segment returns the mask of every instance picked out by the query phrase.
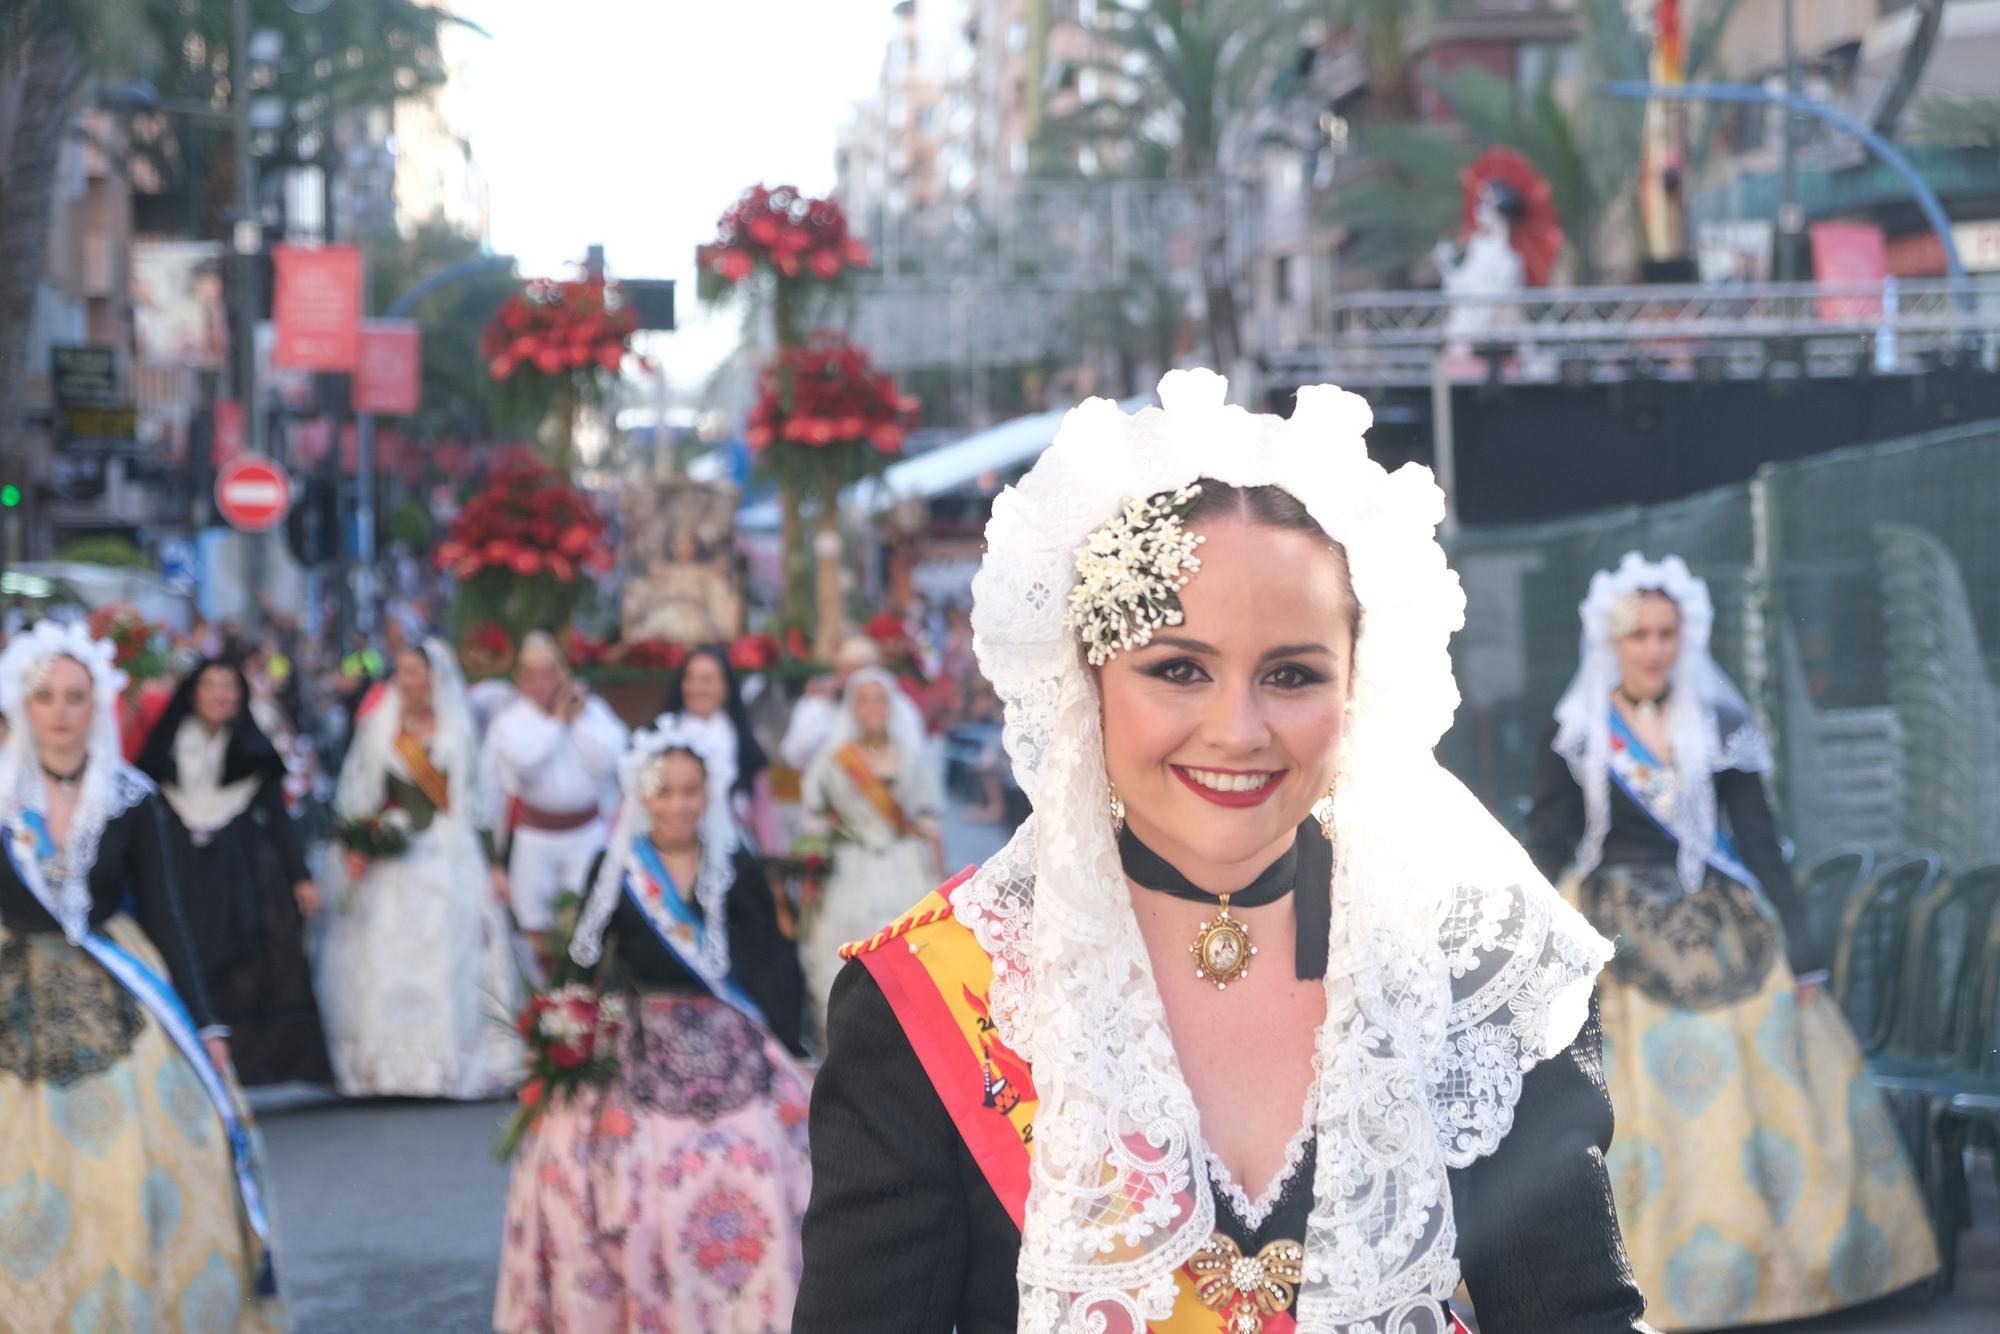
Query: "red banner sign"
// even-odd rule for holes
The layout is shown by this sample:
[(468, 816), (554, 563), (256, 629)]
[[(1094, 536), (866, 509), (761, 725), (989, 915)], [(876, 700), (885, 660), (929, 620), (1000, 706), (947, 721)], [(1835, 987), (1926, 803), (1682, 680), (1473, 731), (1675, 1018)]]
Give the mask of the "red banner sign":
[(361, 328), (360, 354), (353, 387), (353, 408), (357, 412), (389, 416), (410, 416), (418, 411), (421, 401), (421, 342), (419, 325), (410, 321), (363, 321)]
[(274, 246), (275, 283), (273, 305), (276, 341), (272, 359), (275, 366), (326, 372), (354, 372), (360, 359), (363, 295), (361, 251), (351, 246), (298, 247)]
[[(1826, 285), (1855, 286), (1870, 284), (1878, 287), (1888, 271), (1884, 229), (1874, 224), (1843, 222), (1815, 222), (1809, 228), (1816, 282)], [(1817, 302), (1821, 319), (1831, 321), (1867, 320), (1881, 317), (1882, 307), (1880, 295), (1860, 296), (1823, 296)]]

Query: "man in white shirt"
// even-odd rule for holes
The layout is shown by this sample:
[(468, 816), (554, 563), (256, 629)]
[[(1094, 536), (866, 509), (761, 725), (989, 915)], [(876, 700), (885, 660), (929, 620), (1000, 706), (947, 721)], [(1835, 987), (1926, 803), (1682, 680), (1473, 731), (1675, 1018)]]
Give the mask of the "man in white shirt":
[(589, 865), (605, 841), (604, 799), (615, 788), (618, 761), (627, 743), (628, 730), (609, 708), (568, 675), (562, 656), (550, 637), (536, 632), (525, 639), (515, 668), (519, 696), (495, 715), (482, 749), (482, 763), (493, 808), (488, 815), (503, 858), (494, 873), (496, 891), (511, 905), (517, 922), (546, 968), (548, 936), (554, 924), (553, 900), (566, 889), (584, 894)]

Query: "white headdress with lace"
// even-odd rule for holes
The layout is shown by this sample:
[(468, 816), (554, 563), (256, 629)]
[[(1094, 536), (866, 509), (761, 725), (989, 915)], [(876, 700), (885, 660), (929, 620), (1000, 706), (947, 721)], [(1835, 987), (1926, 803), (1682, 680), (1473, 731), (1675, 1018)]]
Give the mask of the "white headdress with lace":
[(46, 790), (41, 761), (32, 736), (25, 706), (58, 658), (71, 658), (88, 671), (94, 687), (86, 763), (66, 838), (59, 850), (60, 872), (56, 885), (58, 919), (68, 941), (78, 943), (88, 931), (91, 897), (88, 880), (105, 826), (154, 790), (150, 780), (124, 762), (116, 706), (129, 678), (115, 666), (115, 646), (92, 637), (84, 626), (44, 620), (11, 641), (0, 655), (0, 712), (11, 725), (5, 744), (0, 747), (0, 823), (10, 835), (19, 833), (24, 812), (47, 813)]
[[(437, 813), (436, 820), (478, 824), (486, 807), (480, 798), (476, 759), (477, 738), (465, 680), (449, 644), (432, 636), (419, 645), (430, 671), (433, 732), (427, 750), (432, 765), (446, 778), (451, 808)], [(386, 778), (393, 773), (406, 782), (413, 777), (395, 747), (403, 726), (404, 704), (400, 690), (392, 683), (356, 726), (354, 739), (342, 767), (335, 797), (335, 810), (344, 819), (359, 819), (381, 811), (387, 794)]]
[(955, 910), (995, 961), (991, 1011), (1004, 1041), (1031, 1061), (1039, 1104), (1019, 1267), (1020, 1328), (1030, 1334), (1134, 1334), (1172, 1307), (1175, 1271), (1210, 1237), (1215, 1213), (1197, 1111), (1177, 1060), (1108, 821), (1098, 693), (1064, 613), (1078, 574), (1078, 548), (1133, 500), (1177, 491), (1200, 478), (1289, 491), (1346, 550), (1362, 621), (1334, 810), (1340, 831), (1325, 1021), (1316, 1049), (1315, 1178), (1297, 1320), (1306, 1334), (1440, 1334), (1447, 1326), (1438, 1304), (1456, 1285), (1455, 1231), (1446, 1171), (1491, 1151), (1510, 1127), (1524, 1070), (1570, 1043), (1586, 1016), (1591, 980), (1610, 949), (1540, 878), (1521, 849), (1430, 755), (1458, 704), (1447, 641), (1463, 622), (1464, 596), (1434, 537), (1444, 498), (1424, 468), (1388, 473), (1365, 455), (1366, 403), (1327, 385), (1303, 389), (1289, 421), (1225, 406), (1222, 377), (1200, 370), (1169, 374), (1159, 388), (1163, 407), (1127, 416), (1105, 399), (1080, 405), (1028, 476), (997, 499), (974, 592), (975, 651), (1006, 707), (1005, 744), (1036, 814), (954, 897)]
[(693, 895), (705, 922), (699, 957), (689, 960), (712, 987), (728, 976), (730, 962), (725, 901), (734, 877), (733, 857), (739, 843), (727, 796), (736, 779), (735, 735), (685, 715), (663, 714), (648, 728), (635, 733), (620, 766), (622, 800), (607, 847), (571, 941), (570, 956), (583, 967), (593, 966), (601, 956), (603, 935), (623, 891), (624, 878), (631, 866), (633, 841), (648, 830), (645, 801), (656, 778), (658, 761), (670, 751), (687, 751), (704, 765), (708, 804), (701, 823), (702, 865)]
[(1772, 755), (1742, 696), (1715, 661), (1709, 648), (1715, 614), (1707, 585), (1676, 555), (1653, 563), (1634, 550), (1625, 554), (1616, 570), (1596, 572), (1579, 612), (1582, 623), (1579, 670), (1555, 708), (1558, 730), (1554, 748), (1567, 761), (1585, 797), (1586, 821), (1573, 869), (1584, 874), (1598, 866), (1610, 822), (1609, 775), (1611, 696), (1623, 679), (1616, 652), (1620, 618), (1636, 596), (1655, 591), (1673, 600), (1680, 612), (1680, 651), (1669, 677), (1668, 725), (1676, 767), (1683, 780), (1669, 823), (1678, 841), (1677, 868), (1684, 888), (1691, 893), (1703, 886), (1708, 858), (1716, 849), (1718, 816), (1711, 774), (1730, 769), (1761, 773), (1772, 769)]
[(862, 687), (873, 685), (883, 690), (889, 706), (886, 730), (890, 742), (904, 759), (915, 762), (922, 760), (924, 739), (921, 715), (894, 675), (882, 667), (866, 667), (853, 672), (843, 688), (839, 711), (822, 751), (832, 753), (862, 738), (862, 728), (854, 711)]

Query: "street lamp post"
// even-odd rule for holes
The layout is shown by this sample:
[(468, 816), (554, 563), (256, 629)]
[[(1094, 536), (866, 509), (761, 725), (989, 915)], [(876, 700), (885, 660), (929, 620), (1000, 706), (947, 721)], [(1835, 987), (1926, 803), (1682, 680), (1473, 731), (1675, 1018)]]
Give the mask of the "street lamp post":
[[(257, 259), (262, 247), (262, 230), (256, 194), (252, 151), (249, 0), (234, 0), (230, 75), (237, 205), (233, 239), (239, 278), (236, 290), (239, 335), (236, 350), (236, 383), (246, 452), (255, 456), (264, 454), (264, 422), (258, 403), (255, 335), (257, 320)], [(254, 634), (261, 630), (263, 617), (261, 594), (265, 573), (264, 535), (243, 534), (246, 627)]]

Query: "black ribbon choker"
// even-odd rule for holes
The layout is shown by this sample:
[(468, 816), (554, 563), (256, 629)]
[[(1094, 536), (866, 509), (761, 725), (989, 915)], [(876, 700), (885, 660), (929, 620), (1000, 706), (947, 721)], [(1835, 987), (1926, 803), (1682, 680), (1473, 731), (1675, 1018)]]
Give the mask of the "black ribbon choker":
[[(1241, 890), (1230, 893), (1231, 909), (1255, 908), (1277, 902), (1288, 894), (1293, 894), (1296, 926), (1296, 976), (1302, 980), (1323, 978), (1327, 969), (1331, 912), (1332, 847), (1315, 819), (1308, 818), (1299, 825), (1292, 847)], [(1118, 844), (1124, 874), (1141, 887), (1179, 899), (1215, 905), (1221, 896), (1198, 888), (1174, 866), (1142, 842), (1128, 826), (1119, 835)]]

